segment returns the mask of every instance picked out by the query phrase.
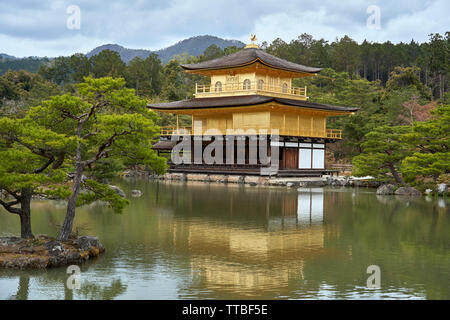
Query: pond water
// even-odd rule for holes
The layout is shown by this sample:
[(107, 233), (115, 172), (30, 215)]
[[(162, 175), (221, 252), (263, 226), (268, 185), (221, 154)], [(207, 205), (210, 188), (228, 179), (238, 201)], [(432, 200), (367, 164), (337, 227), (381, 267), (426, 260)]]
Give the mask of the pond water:
[[(376, 196), (372, 189), (306, 189), (300, 192), (294, 189), (234, 185), (157, 182), (143, 180), (123, 181), (118, 183), (129, 196), (131, 189), (140, 189), (144, 194), (142, 198), (133, 199), (123, 214), (116, 214), (101, 204), (95, 204), (77, 209), (76, 224), (80, 234), (97, 235), (106, 248), (105, 254), (81, 266), (81, 289), (72, 291), (65, 286), (68, 276), (65, 268), (36, 271), (0, 270), (0, 299), (450, 299), (450, 228), (449, 201), (445, 199), (414, 199)], [(34, 201), (32, 221), (34, 233), (56, 235), (58, 227), (63, 221), (65, 210), (64, 203), (48, 201)], [(20, 231), (18, 218), (0, 209), (0, 236), (17, 235)], [(367, 268), (372, 265), (380, 266), (381, 288), (367, 288)]]

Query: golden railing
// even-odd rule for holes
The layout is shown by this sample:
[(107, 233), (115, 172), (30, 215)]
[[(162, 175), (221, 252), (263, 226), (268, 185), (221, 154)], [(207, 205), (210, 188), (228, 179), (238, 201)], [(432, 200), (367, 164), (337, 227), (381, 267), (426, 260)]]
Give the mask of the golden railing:
[[(311, 137), (321, 138), (338, 139), (342, 139), (342, 130), (338, 129), (317, 130), (303, 129), (300, 130), (296, 129), (288, 129), (278, 129), (279, 135), (286, 136)], [(184, 135), (192, 135), (192, 128), (188, 127), (177, 128), (172, 126), (170, 127), (161, 127), (161, 136)], [(268, 134), (270, 134), (275, 130), (273, 129), (268, 131)], [(241, 132), (245, 132), (245, 130)]]
[(327, 129), (327, 138), (338, 139), (342, 139), (342, 130), (340, 129)]
[(233, 83), (228, 83), (219, 85), (215, 84), (211, 85), (202, 85), (196, 84), (196, 97), (200, 97), (217, 96), (229, 94), (246, 94), (253, 93), (257, 94), (259, 93), (264, 94), (264, 93), (284, 95), (288, 96), (299, 97), (305, 99), (307, 98), (307, 87), (291, 87), (287, 84), (283, 85), (274, 85), (252, 81), (247, 82)]
[(191, 135), (192, 133), (192, 129), (187, 127), (177, 128), (172, 126), (170, 127), (161, 127), (161, 136), (181, 135)]

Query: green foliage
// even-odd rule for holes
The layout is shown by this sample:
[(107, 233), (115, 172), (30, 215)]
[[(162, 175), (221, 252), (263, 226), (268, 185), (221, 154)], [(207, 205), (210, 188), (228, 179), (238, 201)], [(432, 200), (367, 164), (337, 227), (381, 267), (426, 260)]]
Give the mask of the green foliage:
[(76, 145), (77, 139), (73, 137), (67, 137), (63, 134), (59, 134), (45, 128), (37, 126), (25, 119), (12, 119), (4, 117), (0, 119), (0, 160), (0, 189), (5, 189), (12, 195), (19, 198), (25, 194), (49, 194), (58, 195), (64, 198), (67, 196), (62, 187), (66, 180), (66, 170), (58, 158)]
[(407, 182), (418, 182), (427, 177), (431, 177), (436, 181), (440, 175), (450, 173), (450, 105), (443, 105), (431, 111), (433, 118), (428, 121), (422, 122), (416, 122), (411, 133), (405, 135), (404, 140), (411, 145), (415, 146), (414, 153), (410, 156), (405, 158), (402, 164), (402, 172)]
[[(431, 34), (429, 42), (420, 44), (415, 42), (394, 44), (388, 41), (384, 43), (373, 43), (366, 41), (359, 44), (347, 36), (329, 43), (323, 39), (315, 39), (310, 35), (305, 33), (288, 43), (280, 39), (274, 40), (271, 44), (263, 43), (262, 47), (268, 52), (284, 59), (297, 63), (324, 68), (318, 76), (294, 80), (294, 86), (307, 86), (309, 99), (315, 102), (357, 107), (361, 109), (354, 116), (329, 118), (327, 127), (344, 130), (344, 140), (335, 145), (334, 156), (338, 159), (348, 160), (362, 152), (361, 144), (365, 141), (365, 136), (374, 129), (381, 126), (397, 126), (411, 123), (405, 120), (405, 103), (416, 102), (420, 105), (428, 105), (431, 99), (441, 97), (440, 102), (445, 103), (449, 100), (448, 89), (449, 85), (448, 66), (449, 35)], [(116, 52), (105, 50), (89, 59), (85, 55), (77, 54), (66, 58), (60, 57), (47, 62), (39, 72), (44, 79), (53, 82), (52, 86), (41, 78), (29, 81), (26, 76), (0, 77), (0, 94), (2, 98), (0, 108), (2, 114), (22, 116), (29, 106), (36, 106), (49, 97), (63, 92), (76, 97), (79, 89), (75, 84), (83, 80), (83, 77), (90, 75), (95, 78), (107, 75), (113, 77), (123, 76), (126, 81), (125, 87), (134, 89), (137, 95), (154, 103), (180, 100), (192, 98), (195, 90), (195, 84), (209, 84), (209, 78), (183, 72), (180, 64), (194, 63), (216, 58), (239, 51), (242, 48), (230, 47), (223, 50), (217, 46), (211, 45), (198, 57), (176, 56), (168, 63), (162, 66), (156, 55), (151, 55), (144, 60), (137, 58), (125, 65)], [(153, 122), (163, 126), (175, 125), (177, 118), (168, 114), (159, 114), (160, 118)], [(181, 125), (190, 126), (190, 119), (181, 116)], [(10, 79), (23, 79), (19, 81)]]
[(117, 52), (109, 50), (103, 50), (97, 55), (91, 57), (90, 60), (92, 68), (91, 70), (93, 75), (98, 78), (103, 77), (121, 77), (125, 76), (125, 72), (126, 66)]
[(362, 145), (362, 153), (353, 158), (354, 174), (360, 176), (371, 175), (381, 180), (390, 180), (394, 178), (399, 184), (403, 181), (417, 185), (424, 185), (425, 181), (432, 181), (437, 182), (440, 177), (450, 172), (450, 139), (449, 135), (450, 129), (450, 105), (442, 105), (431, 111), (433, 118), (427, 121), (414, 122), (413, 126), (386, 126), (374, 129), (365, 136), (365, 141)]
[(444, 153), (438, 153), (434, 154), (430, 153), (415, 153), (411, 156), (404, 159), (402, 163), (402, 173), (405, 178), (405, 182), (418, 182), (424, 178), (422, 177), (432, 177), (435, 181), (441, 174), (450, 172), (450, 152), (446, 152)]
[(213, 44), (207, 48), (201, 56), (200, 54), (199, 60), (200, 62), (215, 59), (224, 56), (225, 54), (223, 50), (217, 46)]
[(56, 85), (44, 80), (41, 76), (21, 70), (22, 71), (9, 71), (0, 77), (0, 115), (9, 115), (22, 116), (29, 107), (39, 105), (42, 100), (61, 92)]
[(390, 91), (395, 90), (406, 88), (410, 86), (414, 87), (425, 96), (430, 97), (426, 94), (424, 85), (420, 81), (419, 75), (421, 70), (416, 66), (414, 67), (404, 67), (406, 68), (399, 67), (395, 67), (391, 73), (389, 79), (386, 84), (386, 89)]
[(365, 136), (365, 140), (361, 145), (363, 150), (361, 154), (353, 158), (353, 173), (357, 176), (365, 176), (369, 175), (384, 181), (394, 179), (398, 183), (403, 183), (398, 172), (402, 160), (410, 153), (409, 148), (402, 140), (403, 135), (411, 131), (411, 127), (403, 126), (394, 127), (386, 126), (374, 129)]
[(161, 91), (161, 65), (160, 61), (154, 53), (144, 60), (138, 57), (131, 60), (129, 64), (126, 69), (125, 75), (127, 86), (136, 90), (136, 94), (140, 96), (150, 97), (154, 95), (159, 95)]
[(124, 163), (135, 163), (147, 165), (157, 173), (164, 173), (166, 166), (165, 160), (158, 157), (151, 147), (159, 135), (159, 128), (154, 124), (157, 120), (156, 114), (148, 109), (146, 101), (136, 96), (134, 90), (125, 87), (125, 80), (121, 78), (114, 79), (109, 77), (97, 79), (88, 76), (84, 82), (77, 85), (78, 96), (67, 94), (53, 97), (41, 106), (32, 108), (27, 115), (26, 119), (60, 134), (76, 139), (81, 150), (80, 160), (76, 158), (76, 146), (71, 148), (69, 162), (74, 166), (81, 161), (88, 167), (87, 174), (99, 181), (104, 181), (99, 177), (110, 178), (115, 175)]
[(122, 159), (108, 158), (110, 159), (101, 159), (96, 162), (95, 167), (88, 167), (86, 170), (86, 175), (95, 180), (101, 182), (106, 183), (110, 180), (118, 176), (125, 168)]
[(331, 55), (331, 60), (336, 69), (340, 70), (344, 70), (352, 76), (356, 72), (356, 68), (360, 61), (360, 49), (358, 43), (347, 36), (345, 36), (338, 41), (337, 41), (332, 44)]
[[(10, 212), (23, 214), (14, 206), (28, 198), (28, 207), (32, 194), (42, 194), (47, 196), (68, 199), (68, 213), (60, 235), (62, 240), (66, 240), (72, 227), (75, 205), (82, 205), (99, 200), (107, 202), (115, 211), (120, 212), (128, 202), (120, 197), (106, 184), (101, 182), (106, 178), (114, 176), (124, 163), (143, 164), (160, 175), (166, 170), (166, 160), (157, 156), (152, 149), (152, 144), (159, 137), (159, 128), (154, 124), (157, 120), (156, 114), (148, 109), (146, 100), (137, 97), (134, 90), (125, 87), (125, 80), (121, 78), (114, 79), (110, 77), (97, 79), (88, 76), (83, 82), (77, 85), (77, 95), (67, 94), (52, 97), (41, 105), (30, 109), (23, 118), (0, 118), (0, 188), (5, 190), (17, 200), (12, 202), (0, 202)], [(22, 237), (32, 237), (31, 226), (28, 219), (27, 228), (22, 228)], [(96, 180), (83, 178), (83, 172)], [(68, 180), (69, 175), (73, 177), (73, 181)]]
[(171, 60), (168, 64), (164, 66), (163, 71), (163, 76), (164, 80), (161, 92), (161, 100), (166, 101), (173, 101), (180, 100), (188, 98), (192, 98), (195, 90), (195, 83), (200, 82), (195, 80), (200, 80), (200, 76), (185, 74), (181, 68), (179, 60)]
[(107, 185), (96, 181), (87, 179), (83, 182), (83, 186), (84, 192), (80, 194), (77, 200), (77, 206), (80, 206), (92, 203), (100, 200), (105, 202), (117, 213), (121, 213), (125, 206), (129, 204), (128, 200), (121, 197), (113, 190)]
[(39, 70), (41, 66), (49, 62), (48, 58), (26, 57), (28, 58), (12, 59), (4, 58), (0, 58), (0, 75), (2, 75), (10, 70), (13, 71), (23, 70), (28, 72), (35, 73)]

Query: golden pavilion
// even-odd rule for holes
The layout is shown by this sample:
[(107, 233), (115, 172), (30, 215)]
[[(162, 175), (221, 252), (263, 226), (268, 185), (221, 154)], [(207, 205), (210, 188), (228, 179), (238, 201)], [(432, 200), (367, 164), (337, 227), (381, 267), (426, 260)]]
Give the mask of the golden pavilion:
[[(192, 141), (190, 161), (178, 164), (171, 164), (169, 172), (261, 175), (261, 168), (271, 166), (276, 160), (278, 168), (276, 176), (319, 176), (326, 173), (325, 162), (326, 145), (342, 139), (342, 130), (326, 129), (327, 117), (333, 116), (350, 115), (359, 109), (308, 102), (307, 88), (293, 87), (292, 79), (315, 76), (322, 70), (294, 63), (272, 56), (253, 43), (236, 53), (209, 61), (181, 66), (186, 72), (209, 77), (212, 81), (207, 85), (196, 85), (195, 99), (148, 105), (153, 110), (177, 115), (177, 126), (161, 128), (161, 139), (153, 148), (159, 151), (172, 151), (182, 140), (174, 140), (172, 136), (181, 136)], [(201, 150), (207, 150), (209, 144), (218, 139), (224, 141), (224, 151), (215, 162), (194, 159), (194, 145), (200, 143)], [(255, 162), (250, 159), (252, 141), (260, 141), (263, 135), (267, 136), (267, 161)], [(179, 115), (189, 115), (192, 120), (192, 126), (188, 128), (179, 127)], [(225, 156), (228, 142), (232, 140), (232, 161)], [(278, 148), (277, 153), (272, 152), (274, 147)], [(218, 156), (217, 150), (212, 152)], [(241, 147), (244, 153), (239, 153)]]

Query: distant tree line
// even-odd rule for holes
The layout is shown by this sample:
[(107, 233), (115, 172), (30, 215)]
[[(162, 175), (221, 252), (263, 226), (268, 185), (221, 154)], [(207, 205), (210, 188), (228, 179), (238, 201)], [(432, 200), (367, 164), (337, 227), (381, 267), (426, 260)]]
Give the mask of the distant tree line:
[[(307, 86), (310, 100), (315, 102), (358, 107), (360, 111), (349, 117), (329, 118), (329, 128), (342, 128), (344, 136), (342, 141), (331, 146), (333, 160), (347, 162), (366, 151), (368, 134), (380, 127), (413, 126), (419, 122), (431, 120), (431, 111), (439, 105), (450, 104), (449, 82), (450, 32), (444, 35), (431, 34), (428, 42), (420, 44), (416, 42), (393, 44), (389, 41), (381, 44), (365, 41), (360, 44), (346, 36), (331, 43), (322, 39), (318, 40), (307, 34), (303, 34), (289, 43), (277, 38), (270, 44), (262, 43), (261, 47), (271, 54), (296, 63), (324, 68), (318, 76), (294, 80), (294, 86)], [(184, 55), (174, 57), (168, 64), (162, 64), (154, 53), (145, 59), (135, 58), (126, 65), (115, 51), (105, 50), (90, 58), (80, 54), (52, 59), (43, 64), (35, 74), (25, 71), (9, 71), (0, 77), (0, 114), (18, 116), (52, 96), (63, 93), (75, 94), (76, 84), (82, 82), (85, 76), (123, 78), (127, 88), (134, 89), (138, 96), (152, 102), (173, 101), (192, 98), (195, 90), (195, 84), (208, 84), (208, 78), (183, 72), (179, 64), (202, 62), (237, 52), (242, 49), (236, 47), (220, 48), (212, 44), (198, 57)], [(161, 113), (156, 121), (159, 126), (175, 125), (175, 116)], [(190, 126), (192, 120), (188, 117), (181, 117), (181, 125)]]

